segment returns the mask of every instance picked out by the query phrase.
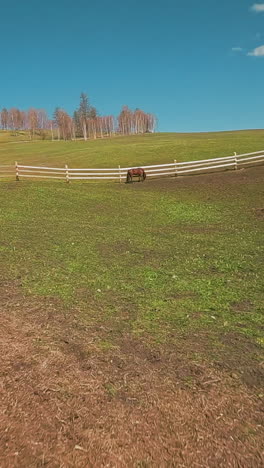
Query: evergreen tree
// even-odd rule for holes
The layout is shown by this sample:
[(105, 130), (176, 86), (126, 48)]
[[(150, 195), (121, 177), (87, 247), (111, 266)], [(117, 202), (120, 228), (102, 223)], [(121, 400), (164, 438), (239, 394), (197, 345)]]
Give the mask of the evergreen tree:
[(80, 123), (82, 131), (83, 136), (86, 141), (87, 139), (87, 121), (89, 117), (89, 113), (90, 109), (88, 98), (86, 94), (85, 93), (81, 93), (80, 98), (80, 103), (78, 111), (78, 114), (80, 119)]
[(74, 110), (73, 119), (74, 125), (76, 133), (76, 136), (81, 136), (82, 134), (82, 129), (80, 119), (79, 111), (77, 109), (75, 112)]
[(89, 114), (90, 108), (89, 102), (87, 94), (83, 93), (81, 93), (80, 98), (80, 102), (79, 109), (78, 111), (81, 118), (89, 118)]
[(89, 117), (90, 119), (94, 119), (98, 116), (97, 111), (95, 107), (91, 107), (89, 111)]
[(57, 129), (57, 137), (59, 141), (60, 139), (60, 108), (58, 107), (56, 107), (54, 112), (53, 114), (53, 118), (55, 125)]

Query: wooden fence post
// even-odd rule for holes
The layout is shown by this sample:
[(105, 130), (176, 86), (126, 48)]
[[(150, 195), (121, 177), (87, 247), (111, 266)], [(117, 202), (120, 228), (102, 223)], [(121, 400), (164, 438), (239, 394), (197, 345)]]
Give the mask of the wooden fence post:
[(66, 183), (69, 183), (69, 178), (68, 165), (65, 165), (66, 177)]
[(236, 171), (238, 167), (237, 160), (237, 154), (238, 153), (234, 152), (235, 158), (235, 169)]
[(177, 160), (174, 160), (175, 168), (175, 178), (178, 174), (177, 167)]
[(16, 178), (17, 181), (19, 181), (19, 170), (17, 160), (15, 163)]
[(119, 170), (119, 181), (121, 184), (122, 181), (121, 168), (119, 164), (118, 168)]

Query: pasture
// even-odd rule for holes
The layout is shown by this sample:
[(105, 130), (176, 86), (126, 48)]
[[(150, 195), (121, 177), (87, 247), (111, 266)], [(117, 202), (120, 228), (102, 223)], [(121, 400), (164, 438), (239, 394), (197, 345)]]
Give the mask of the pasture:
[[(59, 181), (0, 181), (0, 301), (2, 328), (1, 336), (2, 358), (1, 362), (3, 419), (0, 428), (2, 434), (0, 466), (71, 466), (150, 467), (163, 466), (258, 467), (263, 463), (261, 407), (263, 396), (263, 278), (264, 166), (237, 171), (157, 180), (128, 185), (109, 182), (77, 182), (69, 184)], [(18, 163), (81, 167), (113, 167), (118, 164), (141, 165), (210, 158), (264, 149), (264, 130), (207, 134), (159, 134), (83, 142), (23, 142), (0, 137), (0, 164)]]
[(13, 164), (17, 160), (19, 164), (38, 165), (50, 165), (63, 166), (67, 164), (71, 167), (114, 167), (119, 165), (124, 166), (136, 166), (152, 164), (165, 164), (177, 160), (178, 162), (218, 157), (244, 153), (263, 150), (264, 146), (264, 130), (243, 131), (214, 133), (188, 134), (176, 134), (170, 133), (164, 134), (140, 135), (125, 137), (115, 137), (111, 139), (103, 139), (83, 141), (29, 141), (24, 132), (15, 136), (9, 132), (0, 131), (0, 164)]

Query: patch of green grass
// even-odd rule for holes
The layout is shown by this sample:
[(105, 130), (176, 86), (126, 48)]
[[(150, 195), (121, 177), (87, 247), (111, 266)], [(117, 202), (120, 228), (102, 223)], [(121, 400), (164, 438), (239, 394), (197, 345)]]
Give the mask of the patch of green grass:
[(264, 149), (264, 130), (259, 130), (193, 134), (160, 133), (123, 137), (117, 136), (110, 139), (79, 141), (24, 141), (26, 135), (10, 136), (10, 132), (0, 132), (0, 160), (2, 164), (12, 164), (17, 160), (20, 164), (37, 165), (45, 165), (61, 167), (67, 164), (71, 167), (113, 167), (131, 165), (159, 164), (172, 162), (176, 159), (178, 161), (188, 161), (233, 155), (235, 151), (239, 153), (256, 151)]
[[(168, 180), (168, 188), (152, 182), (134, 185), (74, 183), (69, 185), (48, 181), (0, 182), (0, 277), (21, 282), (26, 293), (42, 296), (56, 296), (68, 308), (75, 306), (83, 320), (110, 324), (114, 335), (124, 332), (159, 342), (174, 341), (175, 337), (201, 330), (243, 333), (258, 343), (262, 343), (263, 283), (263, 222), (255, 217), (254, 208), (263, 206), (261, 182), (249, 178), (242, 188), (240, 184), (216, 186), (200, 184), (197, 177), (197, 185), (178, 185), (176, 180)], [(117, 138), (112, 141), (55, 143), (49, 142), (34, 143), (29, 146), (10, 145), (10, 155), (2, 144), (0, 148), (0, 162), (11, 162), (13, 158), (25, 162), (36, 162), (58, 164), (71, 161), (72, 165), (109, 165), (140, 162), (162, 162), (171, 158), (192, 159), (227, 154), (233, 149), (239, 152), (262, 148), (264, 141), (264, 132), (243, 132), (238, 140), (236, 133), (212, 135), (215, 146), (208, 142), (205, 135), (161, 135), (134, 137), (128, 139)], [(103, 351), (115, 345), (107, 339), (99, 344)], [(243, 312), (243, 305), (247, 301), (248, 309)]]
[(97, 343), (97, 347), (103, 351), (107, 351), (118, 348), (113, 344), (113, 343), (108, 340), (102, 340)]
[(113, 398), (117, 395), (118, 391), (118, 390), (113, 383), (109, 382), (104, 385), (106, 391), (109, 397)]

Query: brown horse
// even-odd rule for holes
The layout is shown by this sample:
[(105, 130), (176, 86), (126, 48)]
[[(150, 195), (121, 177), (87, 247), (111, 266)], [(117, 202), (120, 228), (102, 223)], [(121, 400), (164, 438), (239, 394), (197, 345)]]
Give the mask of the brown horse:
[(139, 180), (137, 181), (141, 181), (143, 182), (146, 178), (146, 174), (144, 170), (145, 169), (139, 168), (128, 169), (127, 175), (126, 182), (129, 183), (133, 181), (133, 177), (139, 177)]

